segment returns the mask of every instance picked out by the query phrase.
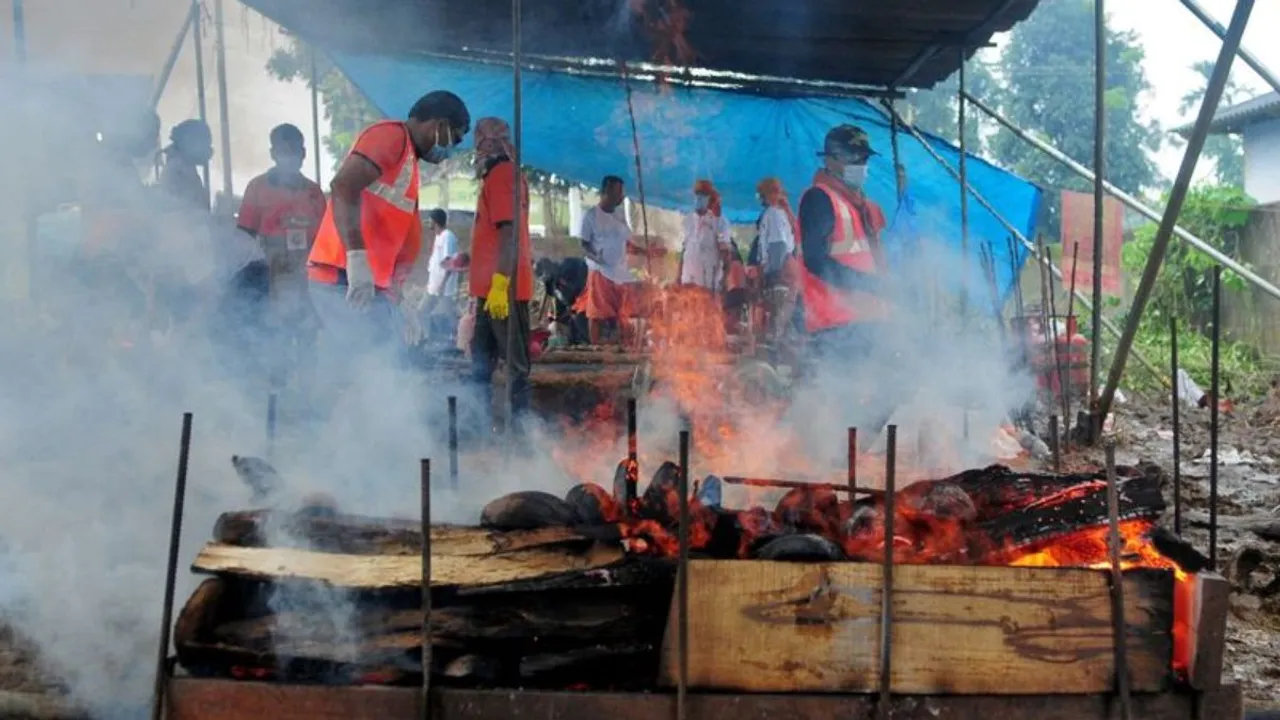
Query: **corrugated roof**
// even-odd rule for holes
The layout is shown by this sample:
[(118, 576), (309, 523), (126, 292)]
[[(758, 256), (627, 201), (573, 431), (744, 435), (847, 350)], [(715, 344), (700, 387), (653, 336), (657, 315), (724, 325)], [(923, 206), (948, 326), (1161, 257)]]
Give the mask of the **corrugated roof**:
[[(1229, 107), (1219, 109), (1210, 127), (1210, 133), (1217, 134), (1239, 133), (1249, 126), (1265, 121), (1280, 118), (1280, 94), (1274, 91)], [(1185, 136), (1189, 135), (1194, 123), (1189, 123), (1173, 129), (1174, 133)]]
[[(971, 55), (992, 37), (1028, 17), (1040, 0), (766, 0), (547, 0), (523, 4), (522, 49), (528, 58), (604, 58), (638, 62), (649, 61), (757, 76), (768, 76), (876, 87), (931, 87), (959, 68), (961, 47)], [(248, 4), (300, 36), (329, 50), (391, 56), (446, 54), (453, 56), (510, 54), (511, 36), (511, 0), (244, 0)]]

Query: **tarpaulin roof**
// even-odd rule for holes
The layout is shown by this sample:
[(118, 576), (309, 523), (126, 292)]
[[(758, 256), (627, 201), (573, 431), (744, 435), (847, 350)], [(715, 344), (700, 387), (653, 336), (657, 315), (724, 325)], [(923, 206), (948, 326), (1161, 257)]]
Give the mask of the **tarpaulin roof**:
[[(646, 203), (680, 211), (693, 206), (692, 184), (701, 177), (713, 181), (722, 195), (725, 213), (733, 222), (754, 222), (759, 212), (755, 186), (764, 176), (780, 177), (795, 206), (812, 179), (825, 133), (833, 126), (851, 122), (865, 129), (878, 155), (872, 158), (867, 193), (881, 205), (898, 231), (908, 224), (898, 208), (892, 159), (890, 122), (878, 108), (859, 98), (771, 98), (750, 94), (673, 86), (662, 88), (642, 83), (632, 88), (631, 104), (638, 139)], [(621, 81), (526, 69), (522, 74), (522, 163), (581, 184), (595, 185), (608, 173), (625, 178), (632, 198), (639, 197), (627, 86)], [(513, 117), (513, 81), (510, 67), (469, 62), (335, 53), (334, 59), (352, 81), (385, 115), (401, 118), (424, 92), (448, 88), (468, 104), (473, 120), (485, 116)], [(936, 242), (960, 246), (960, 196), (958, 183), (909, 133), (899, 132), (900, 158), (907, 169), (915, 230)], [(1030, 236), (1041, 193), (1034, 185), (971, 155), (967, 172), (970, 184), (1019, 230)], [(969, 204), (970, 248), (990, 246), (1002, 299), (1026, 255), (1019, 245), (1011, 261), (1006, 229), (971, 198)], [(929, 137), (932, 148), (956, 168), (960, 150), (941, 138)]]
[[(545, 0), (524, 5), (521, 22), (523, 54), (565, 58), (590, 57), (657, 62), (754, 75), (891, 87), (930, 87), (958, 70), (962, 47), (969, 56), (999, 33), (1029, 16), (1040, 0), (625, 0)], [(486, 52), (509, 53), (513, 44), (511, 0), (244, 0), (248, 4), (310, 42), (340, 51), (397, 54)]]

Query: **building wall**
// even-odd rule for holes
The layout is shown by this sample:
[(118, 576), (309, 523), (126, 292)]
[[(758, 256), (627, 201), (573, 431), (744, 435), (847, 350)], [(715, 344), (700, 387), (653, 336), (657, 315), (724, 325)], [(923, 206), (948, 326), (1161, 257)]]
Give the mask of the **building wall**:
[(1260, 204), (1266, 204), (1280, 202), (1280, 118), (1256, 124), (1247, 128), (1243, 133), (1245, 164), (1245, 191)]

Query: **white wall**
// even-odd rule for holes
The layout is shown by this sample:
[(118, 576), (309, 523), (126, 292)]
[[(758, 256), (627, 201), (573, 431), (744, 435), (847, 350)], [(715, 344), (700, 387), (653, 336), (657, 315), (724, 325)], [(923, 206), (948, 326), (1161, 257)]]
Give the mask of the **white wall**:
[(1261, 204), (1280, 202), (1280, 118), (1250, 126), (1243, 132), (1245, 164), (1245, 192)]

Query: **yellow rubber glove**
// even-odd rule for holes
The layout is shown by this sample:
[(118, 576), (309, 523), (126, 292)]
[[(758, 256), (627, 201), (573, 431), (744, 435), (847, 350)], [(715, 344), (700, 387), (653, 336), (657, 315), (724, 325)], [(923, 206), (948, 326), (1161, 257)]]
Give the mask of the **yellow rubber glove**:
[(489, 291), (486, 297), (485, 311), (492, 319), (504, 320), (509, 316), (510, 306), (508, 294), (509, 288), (509, 279), (505, 274), (495, 273), (492, 277)]

